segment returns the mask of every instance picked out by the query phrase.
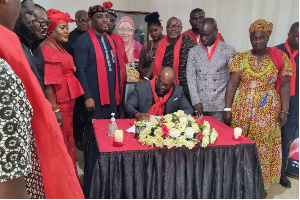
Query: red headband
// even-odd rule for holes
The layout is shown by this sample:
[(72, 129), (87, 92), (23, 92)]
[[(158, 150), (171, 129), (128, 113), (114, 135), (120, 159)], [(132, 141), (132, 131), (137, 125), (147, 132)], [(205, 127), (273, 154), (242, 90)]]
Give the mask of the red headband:
[(48, 34), (50, 34), (56, 26), (62, 23), (66, 22), (68, 23), (75, 22), (75, 20), (74, 20), (70, 17), (69, 13), (64, 13), (59, 11), (59, 10), (54, 9), (50, 9), (46, 11), (46, 15), (47, 14), (49, 20), (51, 20), (51, 23), (48, 28)]

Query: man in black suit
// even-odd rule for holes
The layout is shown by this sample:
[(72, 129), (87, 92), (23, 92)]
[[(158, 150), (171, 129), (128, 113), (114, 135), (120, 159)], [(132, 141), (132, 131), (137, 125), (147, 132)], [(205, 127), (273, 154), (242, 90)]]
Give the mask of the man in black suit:
[(183, 110), (187, 114), (192, 114), (194, 111), (189, 102), (184, 94), (182, 86), (177, 85), (173, 83), (175, 79), (175, 74), (174, 70), (170, 67), (163, 67), (157, 76), (150, 81), (146, 81), (137, 83), (135, 89), (130, 96), (128, 100), (124, 105), (124, 112), (127, 117), (131, 118), (135, 118), (138, 120), (149, 120), (150, 114), (155, 115), (162, 115), (169, 114), (175, 112), (179, 110)]

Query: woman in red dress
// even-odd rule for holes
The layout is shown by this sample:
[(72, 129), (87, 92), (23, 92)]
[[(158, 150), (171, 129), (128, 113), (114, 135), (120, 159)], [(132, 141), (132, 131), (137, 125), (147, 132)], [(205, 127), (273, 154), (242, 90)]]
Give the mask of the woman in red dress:
[(63, 138), (69, 154), (73, 161), (75, 170), (77, 173), (77, 169), (75, 153), (75, 147), (73, 135), (73, 109), (76, 98), (84, 94), (84, 92), (78, 80), (74, 75), (76, 69), (71, 55), (67, 53), (61, 44), (67, 42), (70, 33), (68, 27), (68, 22), (74, 22), (68, 13), (63, 13), (54, 9), (47, 10), (48, 19), (52, 21), (48, 29), (48, 36), (41, 44), (41, 48), (45, 61), (45, 78), (44, 76), (45, 93), (46, 97), (52, 105), (53, 110), (61, 127)]

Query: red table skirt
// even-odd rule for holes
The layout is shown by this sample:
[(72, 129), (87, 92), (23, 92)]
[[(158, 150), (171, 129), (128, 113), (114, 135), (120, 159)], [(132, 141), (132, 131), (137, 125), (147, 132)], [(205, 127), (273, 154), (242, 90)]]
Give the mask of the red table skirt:
[[(148, 146), (140, 144), (138, 140), (134, 138), (134, 133), (127, 133), (124, 131), (131, 127), (134, 121), (137, 121), (133, 119), (115, 119), (118, 126), (118, 129), (123, 130), (124, 134), (124, 146), (118, 147), (113, 146), (113, 142), (114, 138), (109, 136), (108, 135), (108, 126), (111, 120), (109, 119), (105, 119), (103, 120), (93, 120), (93, 124), (96, 137), (98, 145), (100, 152), (128, 151), (137, 150), (142, 150), (159, 149), (161, 148)], [(208, 116), (202, 117), (211, 124), (211, 128), (215, 128), (219, 135), (217, 139), (214, 144), (207, 145), (210, 146), (234, 145), (241, 144), (254, 144), (250, 139), (244, 137), (243, 139), (239, 141), (232, 139), (233, 129), (229, 127), (212, 117)]]

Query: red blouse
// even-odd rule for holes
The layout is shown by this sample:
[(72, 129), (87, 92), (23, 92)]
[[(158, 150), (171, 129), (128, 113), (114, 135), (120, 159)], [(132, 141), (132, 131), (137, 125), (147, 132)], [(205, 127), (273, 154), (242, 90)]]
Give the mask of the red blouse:
[(53, 85), (54, 95), (56, 102), (61, 103), (67, 102), (72, 99), (75, 99), (85, 93), (76, 77), (74, 76), (74, 72), (76, 69), (72, 59), (72, 56), (66, 52), (62, 52), (61, 50), (57, 50), (50, 46), (46, 45), (41, 47), (42, 52), (44, 56), (45, 64), (45, 70), (44, 85)]

